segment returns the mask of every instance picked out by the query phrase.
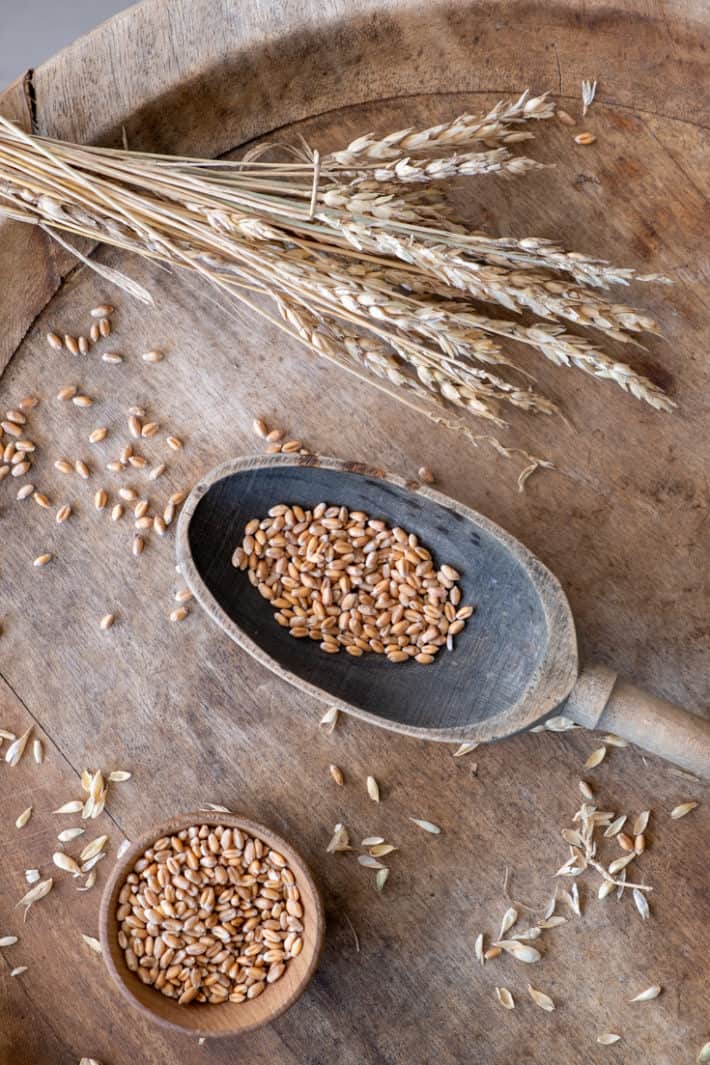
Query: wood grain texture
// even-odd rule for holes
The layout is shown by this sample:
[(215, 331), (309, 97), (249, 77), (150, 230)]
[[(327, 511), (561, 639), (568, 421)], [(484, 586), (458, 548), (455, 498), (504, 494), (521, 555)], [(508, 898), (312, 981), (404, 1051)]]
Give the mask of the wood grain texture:
[[(126, 409), (139, 402), (186, 442), (180, 454), (167, 451), (162, 433), (139, 447), (170, 470), (154, 484), (135, 471), (157, 508), (221, 460), (255, 449), (250, 422), (256, 413), (300, 436), (315, 450), (413, 475), (424, 462), (442, 489), (513, 532), (561, 579), (577, 621), (583, 658), (599, 660), (667, 699), (706, 710), (710, 700), (708, 605), (708, 373), (703, 341), (708, 316), (707, 113), (700, 61), (708, 40), (700, 4), (554, 5), (458, 5), (408, 10), (298, 5), (304, 33), (281, 35), (297, 12), (172, 2), (144, 4), (36, 72), (36, 120), (44, 133), (110, 138), (125, 120), (132, 144), (209, 153), (321, 111), (292, 129), (326, 150), (363, 131), (440, 120), (494, 101), (504, 90), (561, 86), (567, 109), (576, 111), (580, 76), (604, 78), (587, 124), (599, 138), (593, 149), (574, 149), (567, 130), (549, 125), (532, 152), (557, 167), (514, 183), (461, 183), (455, 199), (471, 221), (501, 232), (550, 236), (593, 253), (673, 274), (674, 289), (636, 291), (660, 320), (666, 335), (632, 358), (669, 387), (681, 410), (674, 416), (655, 415), (608, 385), (519, 357), (560, 400), (575, 429), (516, 416), (505, 439), (554, 458), (559, 472), (535, 475), (523, 497), (515, 493), (513, 465), (483, 447), (476, 450), (286, 343), (278, 332), (216, 309), (200, 285), (110, 252), (98, 253), (155, 291), (157, 309), (138, 312), (83, 268), (72, 273), (44, 312), (36, 303), (24, 342), (0, 380), (5, 408), (33, 390), (44, 399), (30, 420), (40, 449), (31, 477), (55, 502), (72, 501), (76, 515), (62, 527), (32, 502), (16, 503), (9, 480), (0, 485), (2, 725), (19, 731), (30, 714), (52, 739), (46, 766), (1, 767), (2, 809), (26, 806), (24, 788), (35, 798), (33, 847), (3, 818), (12, 846), (0, 868), (2, 898), (20, 898), (26, 865), (47, 865), (57, 827), (48, 811), (75, 793), (83, 765), (132, 768), (135, 777), (110, 795), (111, 855), (124, 835), (136, 839), (148, 824), (210, 800), (248, 812), (292, 839), (323, 885), (329, 929), (321, 967), (303, 998), (275, 1024), (232, 1044), (167, 1036), (121, 1005), (100, 962), (77, 937), (96, 930), (98, 894), (76, 895), (69, 880), (31, 911), (24, 931), (17, 910), (5, 913), (2, 933), (20, 932), (23, 953), (0, 958), (4, 983), (12, 964), (30, 964), (29, 972), (12, 981), (3, 1033), (12, 1065), (73, 1065), (85, 1053), (108, 1065), (231, 1064), (239, 1053), (256, 1065), (461, 1065), (588, 1065), (691, 1061), (708, 1036), (705, 997), (710, 915), (704, 877), (708, 792), (634, 750), (613, 750), (590, 778), (604, 808), (633, 813), (652, 806), (649, 849), (637, 865), (654, 888), (651, 921), (642, 924), (629, 900), (596, 902), (596, 883), (581, 879), (585, 916), (547, 934), (544, 960), (523, 970), (508, 958), (480, 968), (472, 954), (476, 933), (498, 934), (506, 866), (514, 898), (544, 906), (567, 850), (558, 834), (578, 805), (577, 779), (598, 737), (583, 733), (519, 736), (454, 761), (448, 749), (347, 721), (331, 738), (317, 731), (321, 708), (242, 653), (196, 607), (180, 626), (167, 621), (177, 586), (171, 535), (131, 557), (132, 524), (93, 510), (92, 495), (103, 484), (115, 500), (118, 478), (98, 471), (126, 440)], [(127, 354), (123, 367), (49, 352), (43, 338), (49, 326), (78, 330), (92, 305), (107, 297), (118, 305), (111, 347)], [(335, 821), (345, 821), (355, 841), (377, 832), (400, 845), (382, 898), (352, 856), (324, 854)], [(88, 412), (55, 401), (57, 387), (75, 381), (97, 398)], [(31, 283), (0, 290), (3, 325), (27, 305)], [(58, 475), (51, 463), (62, 454), (91, 461), (90, 481)], [(526, 1001), (527, 980), (557, 999), (551, 1016)], [(657, 1002), (630, 1008), (625, 1000), (655, 981), (665, 986)], [(516, 1012), (501, 1011), (492, 990), (503, 983), (517, 996)], [(693, 797), (703, 804), (683, 821), (669, 821), (671, 807)], [(29, 253), (10, 264), (18, 278), (31, 279), (39, 265)], [(428, 817), (444, 828), (437, 839), (419, 832), (408, 817)], [(625, 1041), (611, 1050), (594, 1044), (599, 1031), (622, 1030)], [(380, 781), (384, 801), (373, 805), (363, 786), (369, 772)], [(248, 62), (236, 43), (252, 31), (262, 38)], [(104, 445), (88, 445), (89, 429), (104, 422), (112, 431)], [(139, 355), (160, 343), (167, 360), (149, 367)], [(327, 775), (330, 761), (342, 766), (348, 783), (338, 790)], [(30, 562), (44, 548), (57, 554), (50, 566), (35, 571)], [(97, 620), (114, 608), (118, 623), (102, 633)], [(346, 914), (361, 936), (357, 954)]]

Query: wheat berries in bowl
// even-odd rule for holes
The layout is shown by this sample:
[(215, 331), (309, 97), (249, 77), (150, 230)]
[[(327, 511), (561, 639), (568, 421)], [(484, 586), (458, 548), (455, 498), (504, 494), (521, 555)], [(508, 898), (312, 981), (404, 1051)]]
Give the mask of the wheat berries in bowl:
[(288, 630), (291, 637), (316, 641), (324, 652), (337, 655), (342, 649), (353, 658), (368, 653), (384, 654), (392, 664), (413, 660), (422, 665), (430, 664), (443, 646), (452, 651), (454, 639), (475, 609), (462, 603), (458, 571), (444, 563), (437, 570), (431, 552), (410, 532), (360, 511), (322, 502), (310, 509), (283, 503), (270, 507), (267, 517), (248, 520), (241, 543), (235, 549), (231, 561), (270, 604), (277, 623)]
[(287, 842), (263, 826), (231, 813), (201, 813), (183, 815), (146, 833), (119, 859), (101, 900), (100, 931), (103, 954), (116, 983), (134, 1005), (163, 1025), (201, 1035), (223, 1036), (248, 1031), (272, 1020), (297, 1001), (315, 971), (323, 944), (324, 918), (319, 894), (305, 863)]

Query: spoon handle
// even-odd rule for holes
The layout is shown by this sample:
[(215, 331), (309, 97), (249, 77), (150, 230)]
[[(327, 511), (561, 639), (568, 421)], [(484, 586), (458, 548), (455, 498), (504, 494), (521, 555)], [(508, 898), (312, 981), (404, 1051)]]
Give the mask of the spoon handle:
[(605, 667), (592, 665), (583, 669), (564, 707), (564, 714), (585, 727), (611, 732), (647, 750), (704, 779), (710, 779), (710, 721), (639, 689)]

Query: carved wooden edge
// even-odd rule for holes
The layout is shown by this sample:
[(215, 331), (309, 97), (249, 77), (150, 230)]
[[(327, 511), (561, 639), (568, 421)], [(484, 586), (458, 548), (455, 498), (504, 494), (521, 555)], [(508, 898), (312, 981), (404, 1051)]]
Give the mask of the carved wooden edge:
[(590, 730), (596, 729), (607, 705), (618, 676), (617, 672), (601, 664), (584, 665), (573, 689), (570, 693), (562, 709), (562, 713), (580, 725)]
[[(564, 592), (554, 575), (521, 543), (491, 520), (432, 488), (364, 464), (349, 462), (330, 457), (274, 454), (242, 457), (221, 464), (200, 478), (181, 509), (176, 535), (176, 558), (181, 573), (196, 599), (211, 618), (242, 648), (269, 670), (313, 697), (372, 724), (405, 734), (441, 742), (492, 741), (525, 729), (550, 713), (566, 697), (576, 680), (578, 664), (576, 635), (573, 619)], [(245, 633), (221, 607), (204, 582), (194, 562), (189, 541), (190, 522), (200, 501), (213, 485), (235, 473), (266, 469), (277, 466), (318, 467), (329, 470), (378, 478), (401, 489), (405, 489), (460, 515), (501, 542), (527, 572), (540, 600), (549, 637), (545, 652), (518, 701), (502, 713), (474, 725), (445, 728), (417, 727), (387, 720), (344, 701), (286, 670)]]
[[(707, 22), (703, 0), (623, 0), (588, 0), (581, 18), (577, 0), (561, 0), (546, 6), (542, 25), (539, 7), (522, 0), (449, 0), (445, 4), (411, 0), (331, 0), (326, 11), (321, 0), (284, 4), (279, 0), (244, 0), (236, 7), (209, 0), (147, 0), (113, 17), (0, 93), (0, 113), (43, 135), (86, 143), (117, 144), (124, 127), (132, 147), (213, 157), (279, 127), (321, 112), (374, 100), (423, 93), (491, 92), (504, 96), (526, 87), (578, 99), (581, 78), (599, 74), (604, 102), (704, 124), (710, 121), (710, 97), (689, 99), (685, 86), (702, 83)], [(0, 220), (0, 290), (3, 294), (0, 375), (32, 323), (51, 298), (74, 263), (43, 234), (22, 223)], [(508, 72), (506, 85), (488, 83), (488, 69)], [(676, 48), (667, 46), (672, 26)], [(488, 63), (476, 63), (476, 55), (487, 55)], [(539, 47), (529, 46), (544, 33)]]
[[(294, 846), (270, 828), (237, 813), (204, 810), (192, 813), (183, 813), (149, 828), (116, 861), (102, 892), (99, 916), (99, 933), (104, 961), (114, 981), (128, 1002), (150, 1020), (172, 1031), (207, 1037), (246, 1033), (274, 1020), (292, 1006), (305, 990), (318, 966), (324, 946), (326, 922), (321, 894), (308, 865)], [(294, 961), (302, 960), (289, 977), (292, 962), (279, 982), (268, 988), (270, 999), (260, 995), (256, 1019), (233, 1025), (228, 1018), (241, 1015), (238, 1007), (231, 1003), (183, 1010), (185, 1024), (173, 1022), (166, 1013), (174, 1014), (175, 1003), (142, 984), (128, 969), (117, 941), (116, 914), (118, 895), (126, 877), (147, 848), (164, 836), (171, 836), (185, 828), (198, 824), (221, 825), (239, 829), (262, 840), (272, 849), (285, 856), (294, 873), (304, 904), (304, 950)]]

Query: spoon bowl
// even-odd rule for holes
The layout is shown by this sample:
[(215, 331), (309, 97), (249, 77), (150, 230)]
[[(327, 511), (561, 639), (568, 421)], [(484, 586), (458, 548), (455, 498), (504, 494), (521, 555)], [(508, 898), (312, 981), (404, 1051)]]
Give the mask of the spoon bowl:
[[(179, 561), (190, 588), (207, 611), (241, 646), (289, 681), (334, 705), (373, 722), (419, 736), (450, 741), (470, 736), (487, 740), (522, 729), (556, 707), (573, 686), (577, 676), (576, 640), (572, 616), (565, 596), (555, 577), (515, 539), (479, 514), (433, 490), (362, 465), (311, 456), (277, 455), (236, 460), (216, 469), (198, 484), (184, 506), (179, 526)], [(324, 654), (314, 641), (293, 639), (273, 618), (273, 609), (230, 560), (250, 518), (265, 516), (272, 506), (283, 502), (312, 509), (320, 501), (347, 506), (414, 533), (433, 554), (436, 567), (448, 562), (461, 574), (462, 602), (475, 606), (475, 612), (456, 639), (453, 652), (442, 650), (429, 665), (389, 662), (385, 656), (372, 653), (357, 657)]]
[[(177, 536), (178, 565), (196, 599), (229, 636), (271, 670), (313, 696), (376, 725), (427, 739), (449, 742), (491, 741), (527, 728), (556, 711), (582, 726), (614, 733), (702, 777), (710, 778), (710, 721), (636, 688), (605, 666), (586, 665), (579, 674), (576, 637), (570, 606), (558, 581), (522, 544), (482, 515), (428, 487), (358, 463), (307, 455), (274, 455), (236, 459), (213, 470), (195, 486), (181, 513)], [(234, 548), (241, 544), (246, 523), (281, 502), (312, 508), (320, 502), (344, 505), (416, 534), (433, 555), (436, 566), (449, 563), (461, 574), (462, 602), (476, 607), (451, 652), (439, 651), (432, 664), (394, 663), (375, 653), (358, 656), (324, 654), (314, 641), (294, 639), (274, 620), (272, 608), (231, 561)]]

